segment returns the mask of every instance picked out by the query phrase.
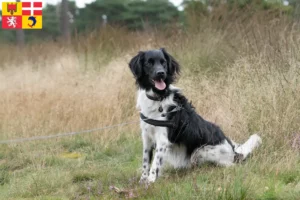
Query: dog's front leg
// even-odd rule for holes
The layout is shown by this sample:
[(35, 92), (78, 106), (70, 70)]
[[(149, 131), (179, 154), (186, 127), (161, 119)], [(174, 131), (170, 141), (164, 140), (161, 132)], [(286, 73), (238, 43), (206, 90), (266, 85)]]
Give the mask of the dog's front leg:
[(143, 167), (142, 174), (140, 179), (140, 183), (142, 183), (146, 182), (149, 175), (149, 171), (151, 162), (153, 155), (153, 150), (154, 146), (152, 142), (148, 136), (146, 131), (144, 129), (142, 133), (143, 143), (143, 160), (142, 169)]
[(157, 146), (156, 147), (154, 159), (152, 163), (151, 170), (150, 168), (150, 173), (148, 177), (148, 183), (152, 183), (155, 182), (155, 181), (160, 174), (162, 170), (163, 165), (166, 151), (167, 146), (166, 143), (159, 143), (155, 145)]

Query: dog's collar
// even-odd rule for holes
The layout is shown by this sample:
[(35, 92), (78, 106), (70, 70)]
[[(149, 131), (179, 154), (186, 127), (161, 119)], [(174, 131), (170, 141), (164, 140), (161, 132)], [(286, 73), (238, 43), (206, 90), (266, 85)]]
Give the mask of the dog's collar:
[(175, 89), (176, 90), (165, 89), (167, 90), (163, 93), (165, 94), (159, 94), (161, 95), (153, 94), (156, 96), (153, 96), (149, 95), (146, 91), (146, 95), (148, 99), (155, 101), (161, 101), (167, 97), (172, 93), (175, 93), (179, 91)]
[(174, 121), (168, 120), (156, 120), (148, 118), (141, 113), (140, 114), (140, 118), (145, 122), (151, 125), (156, 126), (165, 127), (172, 128), (176, 128), (176, 123), (175, 125)]
[(147, 98), (154, 101), (162, 101), (163, 99), (163, 97), (159, 96), (152, 96), (146, 93)]
[[(151, 125), (164, 127), (175, 128), (177, 127), (174, 121), (175, 120), (155, 120), (147, 117), (141, 113), (140, 114), (140, 118), (145, 122)], [(183, 107), (175, 106), (174, 106), (171, 111), (168, 112), (161, 115), (162, 117), (166, 117), (167, 115), (168, 114), (180, 111), (182, 108)]]

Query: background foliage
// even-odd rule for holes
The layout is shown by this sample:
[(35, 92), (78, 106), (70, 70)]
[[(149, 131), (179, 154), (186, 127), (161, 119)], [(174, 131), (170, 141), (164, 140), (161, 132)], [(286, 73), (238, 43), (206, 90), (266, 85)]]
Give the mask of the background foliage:
[[(225, 17), (224, 14), (228, 17), (228, 13), (233, 12), (236, 16), (237, 10), (252, 16), (256, 12), (262, 11), (266, 14), (272, 14), (272, 17), (282, 15), (287, 15), (297, 19), (299, 18), (299, 7), (296, 0), (290, 0), (289, 6), (283, 5), (283, 1), (279, 0), (268, 1), (264, 0), (184, 0), (182, 4), (184, 9), (181, 11), (167, 0), (97, 0), (81, 8), (77, 8), (75, 2), (71, 1), (68, 2), (69, 6), (68, 14), (71, 25), (71, 32), (73, 35), (77, 34), (88, 33), (94, 30), (99, 30), (104, 27), (104, 24), (112, 26), (119, 26), (124, 27), (130, 30), (148, 31), (163, 27), (166, 28), (171, 26), (182, 27), (188, 26), (190, 21), (199, 21), (199, 18), (207, 17), (212, 15), (212, 13), (220, 12), (220, 8), (223, 14), (218, 16), (218, 21)], [(56, 41), (62, 35), (60, 25), (60, 3), (56, 5), (47, 5), (43, 11), (43, 29), (35, 31), (25, 30), (26, 42), (52, 40)], [(15, 42), (16, 38), (14, 31), (4, 30), (0, 30), (0, 42)], [(107, 24), (103, 19), (104, 14), (107, 18)]]

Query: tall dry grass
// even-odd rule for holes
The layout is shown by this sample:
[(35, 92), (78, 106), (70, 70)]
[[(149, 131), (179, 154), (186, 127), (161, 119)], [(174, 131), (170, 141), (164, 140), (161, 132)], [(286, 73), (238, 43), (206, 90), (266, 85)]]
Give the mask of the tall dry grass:
[(128, 73), (125, 69), (126, 63), (123, 59), (116, 60), (107, 65), (106, 68), (96, 73), (92, 72), (81, 73), (77, 58), (73, 55), (65, 55), (59, 59), (58, 62), (37, 71), (33, 71), (30, 66), (26, 65), (20, 66), (13, 69), (5, 70), (1, 72), (1, 115), (1, 138), (11, 138), (26, 137), (40, 135), (45, 135), (64, 132), (77, 131), (96, 128), (124, 121), (128, 121), (132, 120), (133, 113), (132, 109), (127, 109), (134, 106), (134, 84), (130, 81), (130, 77)]
[[(286, 19), (263, 22), (251, 18), (247, 24), (237, 20), (225, 23), (221, 22), (197, 30), (191, 29), (171, 31), (146, 33), (132, 33), (119, 28), (109, 28), (102, 33), (94, 32), (84, 37), (77, 36), (71, 45), (65, 46), (54, 43), (35, 44), (20, 50), (12, 46), (0, 49), (0, 54), (3, 59), (0, 75), (0, 133), (1, 139), (7, 139), (52, 134), (60, 132), (74, 131), (99, 127), (131, 120), (138, 120), (138, 115), (135, 109), (135, 90), (134, 81), (128, 69), (127, 63), (131, 57), (141, 49), (146, 49), (164, 47), (182, 63), (183, 73), (178, 84), (193, 103), (201, 115), (221, 126), (229, 136), (237, 140), (243, 140), (254, 132), (259, 132), (270, 147), (287, 147), (293, 138), (293, 134), (299, 131), (300, 124), (299, 65), (299, 47), (300, 43), (298, 24), (286, 23)], [(104, 141), (118, 137), (116, 132), (128, 129), (120, 129), (91, 136)], [(138, 126), (133, 126), (130, 130), (138, 131)], [(17, 57), (10, 52), (18, 52)]]

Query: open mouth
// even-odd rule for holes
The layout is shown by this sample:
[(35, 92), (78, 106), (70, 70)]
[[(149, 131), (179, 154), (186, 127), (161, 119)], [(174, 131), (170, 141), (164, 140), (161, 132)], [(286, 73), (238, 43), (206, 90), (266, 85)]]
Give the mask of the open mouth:
[(159, 80), (153, 80), (155, 87), (156, 88), (159, 90), (163, 90), (167, 87), (166, 86), (165, 82), (161, 79)]

